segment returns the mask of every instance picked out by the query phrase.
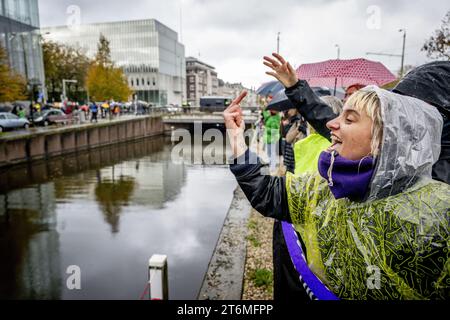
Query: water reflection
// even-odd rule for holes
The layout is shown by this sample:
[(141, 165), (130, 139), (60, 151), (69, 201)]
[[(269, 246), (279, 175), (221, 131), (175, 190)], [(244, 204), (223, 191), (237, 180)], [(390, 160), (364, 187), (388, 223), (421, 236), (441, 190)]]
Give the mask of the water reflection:
[(135, 159), (139, 159), (145, 156), (152, 161), (162, 161), (169, 160), (168, 155), (162, 152), (167, 141), (163, 138), (155, 138), (141, 141), (137, 143), (127, 143), (100, 149), (95, 149), (85, 153), (81, 153), (69, 156), (54, 158), (44, 161), (34, 162), (27, 165), (18, 166), (12, 169), (8, 168), (0, 168), (0, 194), (17, 188), (21, 188), (27, 185), (43, 183), (62, 176), (69, 176), (81, 172), (89, 170), (97, 170), (109, 166), (120, 163), (125, 160)]
[(1, 283), (0, 288), (0, 297), (8, 299), (57, 299), (61, 294), (60, 285), (61, 281), (60, 276), (59, 236), (55, 229), (56, 219), (52, 186), (40, 186), (14, 191), (6, 195), (0, 195), (1, 206), (0, 213), (0, 264)]
[(97, 171), (97, 184), (95, 188), (95, 194), (97, 202), (99, 203), (103, 213), (105, 221), (110, 224), (112, 233), (117, 233), (119, 230), (119, 220), (122, 207), (128, 205), (129, 202), (135, 188), (135, 180), (131, 177), (121, 176), (116, 181), (114, 174), (114, 165), (112, 168), (113, 171), (112, 175), (113, 179), (102, 179), (101, 171)]
[[(0, 298), (7, 299), (139, 299), (147, 279), (146, 267), (148, 259), (152, 254), (162, 253), (169, 255), (169, 286), (171, 299), (195, 299), (219, 234), (235, 187), (235, 182), (225, 167), (189, 166), (170, 162), (172, 145), (164, 137), (109, 147), (85, 153), (40, 162), (0, 172), (0, 272)], [(66, 288), (67, 268), (71, 265), (78, 265), (82, 271), (82, 291), (73, 291)]]

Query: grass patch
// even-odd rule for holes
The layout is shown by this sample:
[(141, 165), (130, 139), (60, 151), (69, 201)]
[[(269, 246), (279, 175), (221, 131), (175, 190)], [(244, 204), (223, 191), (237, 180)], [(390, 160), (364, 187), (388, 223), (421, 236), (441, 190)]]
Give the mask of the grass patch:
[(257, 221), (252, 221), (254, 220), (248, 222), (248, 228), (253, 230), (257, 230), (258, 226), (256, 222)]
[(260, 241), (253, 235), (249, 235), (246, 237), (248, 241), (250, 241), (253, 246), (256, 247), (260, 247), (261, 245)]
[(271, 288), (273, 283), (273, 275), (272, 271), (265, 269), (255, 269), (257, 270), (253, 270), (250, 274), (250, 279), (252, 280), (256, 287), (266, 287)]

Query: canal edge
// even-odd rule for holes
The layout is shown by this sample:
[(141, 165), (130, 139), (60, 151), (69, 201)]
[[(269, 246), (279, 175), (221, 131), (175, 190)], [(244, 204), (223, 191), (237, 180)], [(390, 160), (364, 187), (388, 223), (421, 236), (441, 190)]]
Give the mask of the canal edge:
[(240, 300), (242, 297), (247, 245), (247, 224), (251, 211), (251, 206), (240, 187), (236, 187), (234, 195), (223, 226), (205, 276), (198, 296), (198, 300)]

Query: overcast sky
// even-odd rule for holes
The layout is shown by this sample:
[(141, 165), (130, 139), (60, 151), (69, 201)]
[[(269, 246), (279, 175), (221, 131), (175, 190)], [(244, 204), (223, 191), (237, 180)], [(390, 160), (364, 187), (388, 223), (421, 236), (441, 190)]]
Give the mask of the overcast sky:
[(362, 57), (383, 62), (391, 71), (396, 72), (400, 69), (401, 59), (397, 57), (367, 56), (366, 52), (380, 52), (392, 54), (400, 54), (402, 50), (402, 34), (398, 30), (405, 27), (407, 31), (405, 64), (419, 65), (428, 61), (427, 57), (420, 49), (424, 42), (439, 27), (445, 14), (450, 8), (448, 0), (421, 0), (415, 1), (395, 0), (309, 0), (159, 0), (39, 0), (41, 27), (65, 25), (72, 15), (67, 13), (69, 6), (79, 6), (81, 23), (89, 23), (154, 18), (181, 34), (187, 56), (194, 56), (216, 67), (220, 78), (230, 82), (241, 82), (248, 87), (257, 87), (262, 83), (271, 80), (265, 73), (266, 69), (262, 62), (262, 57), (275, 51), (277, 47), (277, 33), (280, 32), (280, 52), (296, 67), (304, 63), (317, 62), (338, 57), (336, 45), (340, 45), (341, 59), (358, 58)]

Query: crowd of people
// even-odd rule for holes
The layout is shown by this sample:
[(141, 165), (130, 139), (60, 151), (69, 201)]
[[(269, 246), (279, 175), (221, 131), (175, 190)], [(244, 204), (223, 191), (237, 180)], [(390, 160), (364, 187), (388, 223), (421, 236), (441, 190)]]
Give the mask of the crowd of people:
[(107, 102), (99, 103), (93, 102), (89, 103), (89, 106), (84, 106), (81, 111), (83, 111), (85, 119), (89, 118), (91, 123), (94, 122), (98, 122), (98, 114), (100, 113), (101, 118), (105, 119), (106, 118), (112, 119), (117, 117), (124, 113), (128, 113), (129, 111), (125, 104), (119, 103), (112, 101), (105, 101)]
[[(138, 108), (131, 103), (124, 103), (112, 101), (96, 102), (92, 102), (84, 104), (81, 104), (77, 102), (67, 101), (60, 103), (33, 103), (28, 107), (21, 105), (15, 105), (10, 113), (17, 115), (20, 118), (27, 118), (31, 121), (41, 116), (47, 111), (54, 110), (61, 110), (73, 123), (78, 124), (89, 122), (98, 122), (98, 118), (105, 119), (112, 119), (124, 114), (137, 113)], [(141, 113), (144, 114), (146, 110), (142, 107)]]
[[(264, 57), (264, 64), (271, 69), (267, 73), (282, 83), (292, 108), (281, 114), (274, 110), (264, 110), (260, 124), (265, 127), (263, 139), (269, 159), (270, 175), (262, 174), (266, 165), (247, 146), (243, 135), (244, 125), (240, 104), (247, 94), (242, 93), (223, 114), (235, 159), (230, 168), (251, 204), (262, 215), (275, 219), (273, 238), (274, 270), (274, 296), (276, 300), (293, 302), (315, 299), (329, 300), (352, 299), (448, 299), (450, 295), (449, 222), (450, 214), (450, 62), (434, 62), (417, 68), (406, 75), (391, 92), (375, 86), (354, 85), (348, 88), (344, 102), (332, 97), (318, 97), (304, 80), (297, 78), (295, 70), (282, 56)], [(279, 174), (277, 148), (282, 150), (286, 174)]]

